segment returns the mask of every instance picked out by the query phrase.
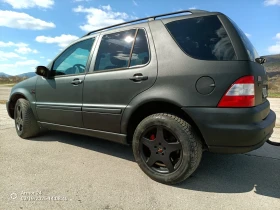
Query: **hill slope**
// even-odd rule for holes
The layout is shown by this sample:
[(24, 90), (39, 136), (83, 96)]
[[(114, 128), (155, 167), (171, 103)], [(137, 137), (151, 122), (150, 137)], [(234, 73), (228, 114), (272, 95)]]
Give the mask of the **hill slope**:
[(272, 55), (266, 56), (262, 56), (265, 57), (267, 61), (264, 65), (265, 67), (269, 77), (280, 76), (280, 54), (276, 55)]
[(2, 72), (0, 72), (0, 77), (25, 77), (29, 78), (34, 76), (37, 74), (34, 72), (29, 72), (13, 76), (10, 75)]
[(262, 56), (267, 59), (267, 61), (264, 65), (266, 69), (267, 73), (269, 77), (269, 81), (268, 85), (269, 89), (269, 97), (280, 97), (280, 54), (276, 55)]
[(1, 72), (0, 72), (0, 77), (9, 77), (11, 76), (5, 73)]
[(28, 72), (26, 73), (25, 73), (17, 75), (19, 77), (25, 77), (29, 78), (34, 76), (37, 74), (34, 72)]

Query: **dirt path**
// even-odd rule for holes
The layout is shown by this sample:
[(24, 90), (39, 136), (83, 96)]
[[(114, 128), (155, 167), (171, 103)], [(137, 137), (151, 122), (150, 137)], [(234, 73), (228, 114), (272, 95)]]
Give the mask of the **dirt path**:
[(270, 98), (269, 100), (271, 105), (271, 109), (275, 112), (276, 112), (276, 125), (279, 129), (280, 127), (280, 98)]
[(12, 87), (6, 86), (4, 85), (0, 85), (0, 101), (8, 100), (10, 92)]

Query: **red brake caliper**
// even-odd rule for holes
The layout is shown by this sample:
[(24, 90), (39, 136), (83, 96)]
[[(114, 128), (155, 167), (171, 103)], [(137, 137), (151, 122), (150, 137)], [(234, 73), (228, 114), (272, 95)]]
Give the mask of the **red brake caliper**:
[(150, 137), (150, 140), (154, 140), (155, 139), (155, 135), (153, 133)]

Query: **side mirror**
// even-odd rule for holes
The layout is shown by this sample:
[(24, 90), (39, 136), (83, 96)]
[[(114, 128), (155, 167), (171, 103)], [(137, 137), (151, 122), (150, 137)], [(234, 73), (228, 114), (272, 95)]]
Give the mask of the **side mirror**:
[(267, 60), (263, 57), (258, 57), (260, 58), (256, 58), (255, 61), (260, 64), (264, 64), (266, 61)]
[(46, 78), (48, 78), (50, 75), (50, 71), (47, 67), (43, 66), (37, 66), (36, 69), (36, 74), (40, 76), (42, 76)]

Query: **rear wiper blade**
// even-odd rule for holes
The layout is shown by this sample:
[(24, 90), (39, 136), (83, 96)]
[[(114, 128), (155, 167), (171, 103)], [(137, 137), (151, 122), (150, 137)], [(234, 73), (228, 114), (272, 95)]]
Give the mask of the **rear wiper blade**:
[(255, 61), (260, 64), (262, 64), (266, 62), (266, 59), (263, 57), (258, 57), (260, 58), (256, 58)]

